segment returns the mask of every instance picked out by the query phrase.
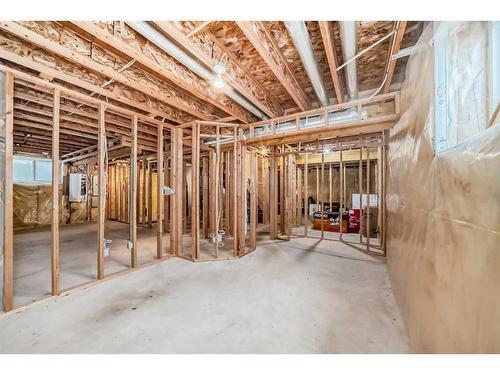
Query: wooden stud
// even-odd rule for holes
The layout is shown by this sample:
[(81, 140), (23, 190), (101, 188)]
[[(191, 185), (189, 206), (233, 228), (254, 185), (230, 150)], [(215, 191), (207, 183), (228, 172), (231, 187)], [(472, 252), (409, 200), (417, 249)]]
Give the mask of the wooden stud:
[(344, 207), (344, 187), (343, 189), (344, 183), (344, 172), (343, 174), (344, 167), (343, 158), (342, 147), (340, 150), (339, 177), (339, 181), (340, 183), (339, 188), (340, 192), (339, 217), (339, 239), (342, 240), (343, 238), (342, 215)]
[(339, 75), (337, 71), (337, 53), (335, 47), (333, 31), (331, 25), (331, 21), (318, 21), (319, 26), (328, 62), (330, 72), (334, 86), (336, 96), (338, 104), (343, 102), (343, 89), (341, 81)]
[(148, 196), (147, 199), (147, 210), (148, 228), (152, 228), (153, 201), (152, 197), (153, 185), (153, 164), (152, 162), (148, 162), (148, 166), (147, 191)]
[(332, 182), (333, 184), (332, 175), (332, 165), (330, 162), (329, 167), (329, 197), (330, 211), (332, 211), (332, 206), (333, 198), (332, 194), (333, 192), (332, 187), (333, 189)]
[(137, 264), (138, 251), (137, 246), (137, 187), (138, 184), (137, 179), (137, 135), (138, 121), (137, 116), (132, 116), (132, 130), (131, 134), (132, 142), (130, 162), (130, 177), (129, 181), (130, 187), (130, 200), (129, 235), (129, 239), (132, 245), (131, 254), (131, 266), (135, 268)]
[[(286, 233), (285, 214), (286, 207), (285, 188), (285, 169), (286, 167), (285, 156), (281, 156), (279, 159), (279, 229), (279, 234), (282, 235)], [(282, 145), (280, 151), (282, 153), (283, 153), (285, 145)]]
[(53, 117), (52, 140), (52, 223), (51, 228), (52, 242), (51, 266), (52, 288), (52, 295), (58, 295), (60, 291), (60, 255), (59, 232), (59, 205), (60, 201), (59, 194), (60, 165), (59, 158), (59, 127), (60, 105), (60, 91), (55, 88), (53, 96)]
[(157, 259), (161, 259), (163, 256), (163, 225), (164, 203), (164, 198), (162, 194), (162, 190), (164, 183), (163, 161), (164, 155), (164, 145), (163, 126), (158, 124), (157, 149), (157, 193), (156, 191), (157, 199), (157, 213), (156, 232), (157, 242), (156, 255)]
[(252, 148), (251, 153), (251, 168), (250, 191), (250, 249), (256, 249), (256, 238), (257, 216), (258, 212), (257, 207), (257, 183), (256, 185), (257, 177), (257, 160), (255, 148)]
[(142, 225), (146, 225), (147, 221), (148, 201), (148, 191), (147, 186), (148, 186), (147, 182), (148, 178), (148, 161), (145, 159), (141, 161), (142, 165), (142, 202), (141, 209), (142, 207), (141, 216), (142, 219), (141, 222)]
[(232, 190), (231, 188), (233, 201), (232, 214), (232, 224), (233, 246), (233, 256), (237, 256), (238, 252), (239, 240), (239, 234), (237, 229), (238, 223), (238, 209), (239, 205), (238, 194), (238, 158), (239, 152), (240, 142), (238, 142), (239, 130), (235, 127), (233, 130), (233, 146), (232, 161), (233, 165), (232, 176)]
[(321, 156), (321, 239), (325, 238), (324, 237), (324, 153), (322, 149)]
[(106, 108), (104, 104), (99, 104), (99, 115), (98, 146), (98, 229), (97, 252), (97, 276), (99, 280), (104, 279), (104, 243), (105, 239), (104, 235), (105, 213), (106, 198), (105, 194), (106, 184), (106, 175), (105, 170), (106, 166), (105, 153), (106, 141), (105, 118), (105, 114)]
[(238, 192), (239, 194), (238, 199), (239, 205), (237, 214), (238, 218), (237, 230), (238, 234), (238, 255), (243, 255), (246, 251), (246, 232), (247, 218), (246, 205), (247, 201), (246, 174), (246, 159), (247, 155), (246, 146), (240, 142), (237, 144), (239, 145), (238, 160), (239, 161), (238, 170), (239, 175), (238, 178)]
[(265, 156), (261, 158), (262, 166), (262, 190), (261, 188), (262, 196), (262, 201), (263, 223), (268, 225), (270, 221), (269, 202), (270, 189), (269, 182), (269, 158)]
[(4, 199), (4, 230), (3, 267), (3, 308), (5, 312), (13, 310), (13, 285), (14, 281), (13, 276), (13, 135), (14, 113), (14, 75), (11, 73), (5, 73), (5, 91), (6, 95), (5, 100), (5, 162), (4, 180), (5, 182)]
[(199, 225), (199, 211), (200, 195), (199, 189), (200, 157), (200, 124), (194, 124), (192, 130), (192, 163), (191, 178), (192, 182), (191, 189), (191, 225), (192, 247), (192, 259), (199, 259), (199, 248), (200, 244)]
[(172, 226), (170, 238), (171, 238), (171, 252), (175, 255), (181, 255), (183, 232), (183, 226), (182, 222), (183, 214), (182, 209), (183, 193), (183, 181), (184, 177), (183, 168), (183, 130), (180, 128), (176, 128), (171, 131), (171, 153), (172, 157), (171, 174), (171, 180), (173, 184), (173, 188), (174, 192), (171, 201), (171, 226)]
[(308, 200), (308, 155), (307, 150), (305, 150), (304, 157), (304, 211), (304, 234), (307, 238), (308, 226), (309, 207)]
[(366, 147), (366, 193), (367, 197), (366, 202), (367, 203), (366, 208), (366, 236), (367, 240), (366, 245), (366, 250), (370, 252), (370, 196), (370, 149)]
[(359, 238), (359, 242), (362, 243), (363, 238), (363, 234), (362, 228), (364, 219), (363, 218), (363, 208), (362, 204), (363, 186), (363, 149), (364, 148), (360, 147), (359, 151), (359, 167), (358, 171), (359, 175), (359, 199), (360, 221)]
[(203, 157), (202, 160), (202, 206), (203, 238), (208, 238), (209, 234), (209, 177), (208, 166), (209, 162), (208, 157)]

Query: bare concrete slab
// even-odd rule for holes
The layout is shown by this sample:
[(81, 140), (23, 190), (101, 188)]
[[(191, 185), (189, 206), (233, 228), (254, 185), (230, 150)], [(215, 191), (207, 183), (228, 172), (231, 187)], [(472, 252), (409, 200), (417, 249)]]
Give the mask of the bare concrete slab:
[(290, 242), (266, 242), (254, 252), (238, 260), (194, 263), (176, 258), (110, 280), (96, 286), (49, 302), (41, 303), (19, 313), (0, 317), (0, 352), (5, 353), (399, 353), (408, 351), (404, 327), (394, 300), (383, 259), (365, 255), (342, 243), (301, 239), (295, 239)]

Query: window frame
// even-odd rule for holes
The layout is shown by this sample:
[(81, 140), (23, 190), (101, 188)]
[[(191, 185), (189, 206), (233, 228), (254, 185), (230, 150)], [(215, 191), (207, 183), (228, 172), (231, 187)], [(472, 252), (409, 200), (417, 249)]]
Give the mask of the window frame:
[[(43, 162), (45, 163), (50, 162), (51, 174), (52, 176), (52, 168), (53, 166), (52, 159), (48, 158), (44, 158), (24, 155), (13, 155), (13, 167), (15, 167), (15, 160), (26, 160), (31, 162), (31, 164), (33, 179), (28, 180), (24, 180), (14, 179), (13, 175), (13, 183), (23, 184), (44, 185), (49, 185), (52, 183), (52, 179), (48, 180), (41, 180), (37, 179), (37, 162)], [(61, 184), (63, 181), (63, 177), (64, 173), (63, 168), (64, 163), (60, 160), (60, 170), (59, 183)]]
[(434, 150), (435, 156), (459, 145), (480, 134), (492, 126), (496, 117), (499, 117), (500, 87), (500, 21), (488, 21), (488, 28), (487, 53), (486, 64), (487, 76), (486, 89), (487, 111), (485, 128), (468, 138), (451, 145), (449, 143), (448, 124), (449, 126), (448, 101), (448, 66), (449, 58), (448, 31), (459, 23), (455, 21), (443, 21), (434, 23), (433, 36), (434, 62)]

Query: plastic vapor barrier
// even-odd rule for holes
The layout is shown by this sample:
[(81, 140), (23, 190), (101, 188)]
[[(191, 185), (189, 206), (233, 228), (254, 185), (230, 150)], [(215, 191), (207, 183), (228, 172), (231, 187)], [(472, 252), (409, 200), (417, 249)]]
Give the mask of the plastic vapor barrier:
[[(448, 116), (451, 120), (452, 136), (459, 136), (458, 144), (436, 155), (434, 151), (435, 109), (434, 82), (434, 51), (431, 41), (433, 34), (432, 25), (425, 30), (417, 46), (417, 52), (410, 57), (402, 90), (402, 116), (390, 133), (388, 156), (387, 199), (387, 261), (395, 295), (407, 328), (411, 350), (418, 352), (500, 352), (500, 127), (497, 123), (490, 127), (484, 126), (487, 116), (481, 87), (487, 79), (488, 72), (481, 67), (478, 48), (485, 48), (483, 28), (488, 26), (485, 22), (458, 23), (449, 31), (450, 47)], [(470, 131), (470, 126), (483, 126), (473, 136)]]

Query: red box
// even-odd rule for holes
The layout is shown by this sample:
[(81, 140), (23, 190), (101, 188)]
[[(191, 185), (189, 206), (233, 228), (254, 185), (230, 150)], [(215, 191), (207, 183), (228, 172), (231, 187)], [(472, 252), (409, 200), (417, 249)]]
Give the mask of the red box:
[(359, 209), (349, 209), (348, 228), (348, 232), (351, 233), (359, 233), (360, 229), (360, 216), (361, 210)]

